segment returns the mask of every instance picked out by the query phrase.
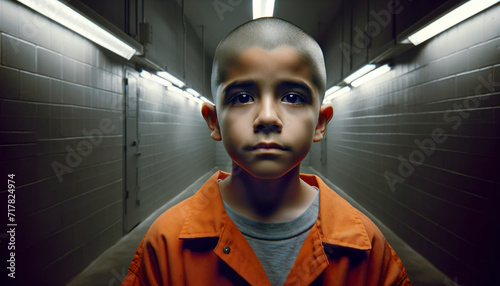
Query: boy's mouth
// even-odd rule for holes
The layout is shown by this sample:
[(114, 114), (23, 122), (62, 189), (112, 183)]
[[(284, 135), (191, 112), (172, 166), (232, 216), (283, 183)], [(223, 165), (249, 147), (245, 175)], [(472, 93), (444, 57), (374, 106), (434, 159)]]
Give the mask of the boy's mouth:
[(250, 147), (244, 148), (248, 151), (252, 151), (257, 150), (268, 151), (277, 150), (286, 151), (290, 149), (286, 147), (274, 142), (262, 142), (260, 143), (259, 143)]

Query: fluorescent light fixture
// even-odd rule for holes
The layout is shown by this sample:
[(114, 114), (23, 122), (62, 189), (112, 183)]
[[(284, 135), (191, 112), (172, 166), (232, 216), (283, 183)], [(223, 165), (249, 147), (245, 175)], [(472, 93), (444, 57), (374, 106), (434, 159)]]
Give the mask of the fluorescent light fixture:
[(140, 74), (141, 77), (154, 81), (162, 85), (167, 87), (172, 86), (172, 83), (169, 81), (156, 75), (150, 73), (144, 70), (143, 69)]
[(349, 84), (356, 79), (362, 76), (375, 69), (376, 65), (372, 64), (367, 64), (369, 65), (366, 65), (361, 68), (344, 79), (344, 82), (348, 84)]
[(255, 19), (263, 17), (271, 17), (273, 16), (274, 6), (274, 0), (254, 0), (252, 1), (253, 15), (253, 19)]
[(174, 85), (167, 87), (167, 89), (176, 93), (188, 99), (197, 101), (195, 96), (194, 96), (186, 91)]
[(201, 104), (205, 103), (203, 102), (207, 102), (212, 103), (205, 98), (206, 97), (201, 96), (198, 92), (191, 88), (187, 88), (186, 91), (187, 92), (193, 96), (194, 100)]
[(329, 97), (329, 96), (342, 88), (341, 86), (332, 86), (332, 87), (328, 89), (325, 93), (325, 98)]
[(417, 32), (408, 37), (408, 40), (416, 46), (425, 41), (444, 31), (457, 24), (482, 11), (499, 2), (500, 0), (470, 0), (462, 5), (443, 16)]
[(189, 92), (182, 90), (182, 95), (188, 99), (192, 100), (200, 104), (203, 104), (203, 102), (199, 96), (196, 96), (192, 94)]
[(176, 86), (173, 85), (166, 88), (169, 90), (175, 92), (180, 93), (182, 94), (183, 92), (184, 91)]
[(203, 104), (204, 102), (201, 98), (195, 97), (193, 97), (192, 100), (193, 100), (200, 104)]
[(152, 76), (153, 75), (145, 70), (142, 70), (140, 74), (140, 76), (147, 79), (151, 79)]
[(180, 94), (186, 98), (192, 100), (195, 98), (190, 94), (186, 92), (183, 90), (181, 90)]
[(63, 3), (55, 0), (18, 0), (18, 1), (45, 16), (55, 21), (103, 47), (119, 55), (128, 60), (136, 53), (136, 50), (99, 26)]
[(169, 90), (181, 95), (186, 98), (194, 101), (200, 104), (203, 104), (203, 102), (207, 102), (212, 103), (193, 89), (189, 88), (185, 90), (182, 89), (174, 85), (169, 81), (161, 77), (151, 73), (145, 70), (141, 70), (140, 76), (144, 78), (149, 80), (154, 81), (164, 86)]
[(201, 96), (200, 99), (205, 102), (213, 104), (213, 103), (203, 96)]
[(329, 93), (327, 91), (327, 94), (324, 99), (324, 101), (329, 101), (333, 99), (350, 91), (352, 87), (348, 86), (343, 87), (335, 86), (331, 88), (328, 90), (330, 90), (334, 88), (336, 89), (334, 91)]
[(200, 94), (198, 92), (191, 88), (187, 88), (186, 91), (192, 95), (196, 97), (200, 97)]
[(176, 78), (176, 77), (165, 71), (161, 71), (157, 72), (157, 75), (171, 82), (181, 88), (185, 86), (184, 82)]
[(391, 68), (390, 66), (386, 64), (374, 70), (355, 80), (350, 84), (354, 87), (357, 87), (381, 75), (391, 70)]
[(158, 76), (154, 75), (152, 75), (152, 79), (156, 82), (164, 86), (169, 87), (167, 86), (172, 86), (172, 83)]

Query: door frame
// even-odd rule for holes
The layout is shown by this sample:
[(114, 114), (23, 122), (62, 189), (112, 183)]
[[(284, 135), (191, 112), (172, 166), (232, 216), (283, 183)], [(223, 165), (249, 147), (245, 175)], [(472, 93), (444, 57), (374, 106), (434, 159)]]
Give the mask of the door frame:
[[(139, 73), (133, 69), (125, 66), (124, 73), (124, 111), (123, 115), (124, 141), (124, 148), (123, 191), (123, 234), (130, 232), (133, 228), (139, 224), (141, 220), (140, 213), (140, 204), (139, 169), (140, 143), (139, 120), (140, 100), (139, 77)], [(132, 106), (130, 103), (131, 88), (135, 96), (132, 97), (135, 102)], [(129, 179), (131, 174), (136, 177), (134, 181), (133, 179), (131, 184)], [(131, 126), (130, 125), (133, 120), (133, 116), (136, 120), (131, 124), (135, 124), (135, 128)], [(135, 136), (129, 133), (135, 129)], [(130, 109), (135, 107), (135, 111)], [(131, 87), (132, 83), (136, 86)], [(135, 138), (129, 138), (130, 135)]]

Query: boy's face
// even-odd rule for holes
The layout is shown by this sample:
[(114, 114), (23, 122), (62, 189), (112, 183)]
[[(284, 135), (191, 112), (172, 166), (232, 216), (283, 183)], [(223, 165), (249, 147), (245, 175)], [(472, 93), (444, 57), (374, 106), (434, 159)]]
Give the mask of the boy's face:
[(216, 140), (222, 140), (225, 147), (232, 160), (249, 173), (258, 178), (276, 178), (282, 176), (298, 165), (307, 154), (313, 141), (321, 141), (326, 125), (332, 114), (328, 114), (326, 122), (322, 125), (320, 115), (324, 113), (324, 106), (320, 107), (318, 89), (313, 82), (310, 68), (293, 48), (286, 46), (281, 46), (273, 50), (265, 50), (259, 47), (251, 47), (240, 54), (236, 61), (226, 68), (226, 77), (217, 89), (217, 113), (218, 124), (212, 132), (212, 137)]

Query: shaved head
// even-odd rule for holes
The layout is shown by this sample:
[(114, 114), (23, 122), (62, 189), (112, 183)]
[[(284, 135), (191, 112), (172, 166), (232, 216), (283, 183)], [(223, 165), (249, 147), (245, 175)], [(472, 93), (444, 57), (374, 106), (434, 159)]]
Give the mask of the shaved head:
[(317, 42), (300, 28), (284, 20), (276, 18), (261, 18), (246, 23), (236, 28), (221, 41), (216, 50), (212, 70), (211, 87), (214, 100), (216, 102), (217, 92), (218, 86), (226, 79), (228, 67), (237, 63), (239, 56), (245, 51), (253, 47), (259, 47), (265, 50), (273, 50), (283, 46), (287, 46), (297, 51), (300, 56), (310, 69), (312, 80), (318, 89), (321, 103), (325, 92), (326, 84), (326, 70), (322, 51)]

